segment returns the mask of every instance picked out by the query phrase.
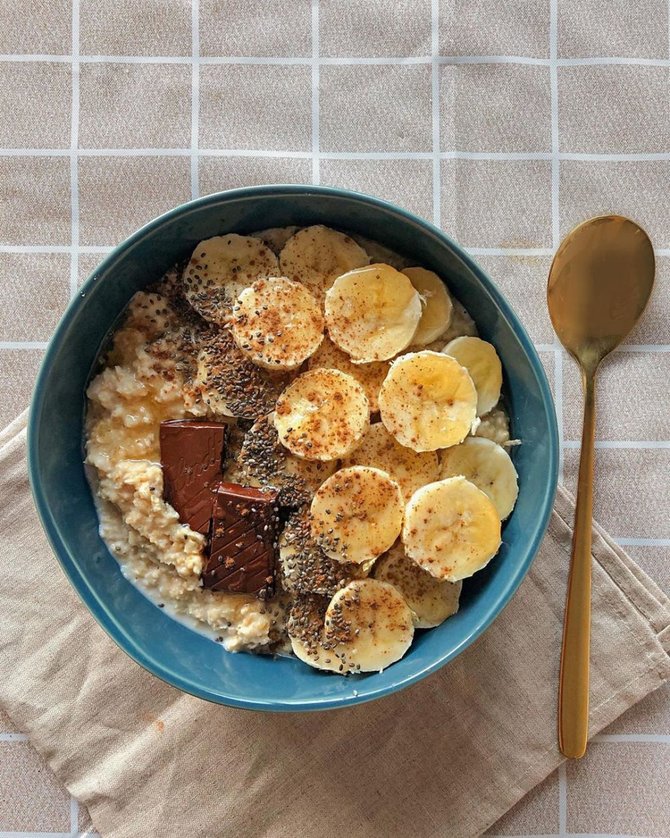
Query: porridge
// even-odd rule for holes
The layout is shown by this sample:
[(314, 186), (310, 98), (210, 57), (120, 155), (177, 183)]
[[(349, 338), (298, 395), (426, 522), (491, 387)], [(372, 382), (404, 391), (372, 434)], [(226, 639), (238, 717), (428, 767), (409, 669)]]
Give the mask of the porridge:
[(511, 446), (508, 417), (500, 399), (502, 368), (495, 347), (479, 338), (472, 319), (435, 273), (407, 263), (380, 245), (321, 226), (267, 230), (247, 237), (231, 233), (200, 242), (186, 265), (178, 265), (153, 286), (135, 294), (87, 391), (86, 454), (99, 513), (101, 534), (127, 576), (166, 610), (212, 633), (229, 651), (293, 654), (312, 667), (341, 673), (378, 671), (402, 657), (411, 644), (415, 630), (435, 627), (457, 611), (462, 581), (484, 567), (499, 551), (502, 521), (511, 514), (517, 495), (517, 475), (507, 449)]

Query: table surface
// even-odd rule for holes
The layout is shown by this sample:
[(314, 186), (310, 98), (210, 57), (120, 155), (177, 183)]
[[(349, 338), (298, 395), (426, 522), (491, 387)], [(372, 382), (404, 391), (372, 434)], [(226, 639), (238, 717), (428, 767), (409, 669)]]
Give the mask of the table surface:
[[(647, 228), (657, 249), (658, 285), (644, 321), (601, 371), (598, 433), (596, 517), (665, 591), (670, 587), (670, 508), (667, 477), (670, 458), (670, 182), (669, 12), (667, 0), (617, 4), (608, 0), (541, 0), (514, 4), (499, 0), (296, 0), (226, 3), (221, 0), (116, 0), (22, 0), (0, 0), (0, 244), (0, 283), (15, 305), (0, 310), (0, 425), (24, 409), (47, 340), (69, 300), (110, 247), (148, 219), (193, 196), (252, 183), (320, 182), (380, 195), (438, 223), (465, 246), (506, 293), (532, 335), (553, 387), (561, 435), (563, 481), (575, 487), (581, 404), (577, 371), (555, 340), (543, 303), (547, 271), (559, 240), (577, 221), (606, 211), (628, 213)], [(651, 695), (594, 740), (585, 759), (561, 767), (490, 830), (495, 835), (670, 836), (670, 687)], [(0, 712), (0, 835), (89, 835), (92, 828), (87, 813), (61, 786), (21, 732)]]

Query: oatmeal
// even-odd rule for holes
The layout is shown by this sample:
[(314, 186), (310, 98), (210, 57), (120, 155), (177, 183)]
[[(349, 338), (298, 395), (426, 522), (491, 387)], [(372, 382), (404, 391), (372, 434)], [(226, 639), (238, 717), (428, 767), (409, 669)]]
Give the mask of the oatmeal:
[(494, 346), (478, 338), (474, 321), (435, 273), (413, 265), (374, 242), (321, 226), (273, 229), (248, 236), (227, 233), (199, 243), (183, 269), (175, 268), (152, 287), (135, 295), (87, 392), (86, 463), (91, 467), (102, 536), (127, 576), (163, 608), (212, 634), (230, 651), (267, 652), (290, 651), (310, 666), (342, 674), (383, 669), (406, 653), (416, 629), (434, 627), (457, 611), (462, 580), (486, 565), (500, 548), (502, 521), (511, 513), (517, 494), (516, 472), (506, 449), (510, 445), (509, 420), (499, 398), (503, 372)]

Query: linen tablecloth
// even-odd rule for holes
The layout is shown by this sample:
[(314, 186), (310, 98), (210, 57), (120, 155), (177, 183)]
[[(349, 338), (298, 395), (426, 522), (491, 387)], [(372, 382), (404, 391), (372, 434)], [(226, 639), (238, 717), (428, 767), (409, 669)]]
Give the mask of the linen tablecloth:
[[(596, 517), (663, 589), (670, 582), (669, 405), (670, 130), (668, 3), (646, 0), (635, 4), (610, 0), (394, 0), (268, 0), (264, 2), (85, 0), (0, 0), (0, 390), (0, 425), (10, 421), (25, 406), (44, 345), (68, 300), (110, 247), (149, 218), (188, 198), (235, 186), (276, 182), (313, 182), (347, 187), (386, 197), (439, 224), (471, 252), (507, 295), (529, 329), (553, 384), (561, 432), (563, 481), (574, 488), (578, 456), (580, 397), (577, 373), (555, 340), (543, 304), (546, 275), (554, 248), (574, 223), (599, 212), (624, 212), (646, 226), (657, 249), (658, 283), (646, 319), (601, 371), (598, 435)], [(670, 697), (665, 687), (626, 714), (592, 744), (586, 760), (561, 768), (494, 828), (496, 834), (601, 834), (665, 836), (669, 834)], [(0, 831), (73, 833), (86, 829), (86, 818), (9, 720), (0, 714)]]

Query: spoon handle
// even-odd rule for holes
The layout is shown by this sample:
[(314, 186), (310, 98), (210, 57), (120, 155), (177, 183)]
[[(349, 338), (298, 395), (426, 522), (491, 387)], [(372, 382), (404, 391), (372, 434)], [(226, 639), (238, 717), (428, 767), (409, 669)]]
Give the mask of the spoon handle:
[(585, 399), (581, 451), (572, 549), (564, 623), (559, 690), (559, 748), (567, 758), (579, 758), (584, 755), (588, 739), (590, 635), (591, 625), (591, 562), (594, 442), (595, 432), (595, 370), (582, 370)]

